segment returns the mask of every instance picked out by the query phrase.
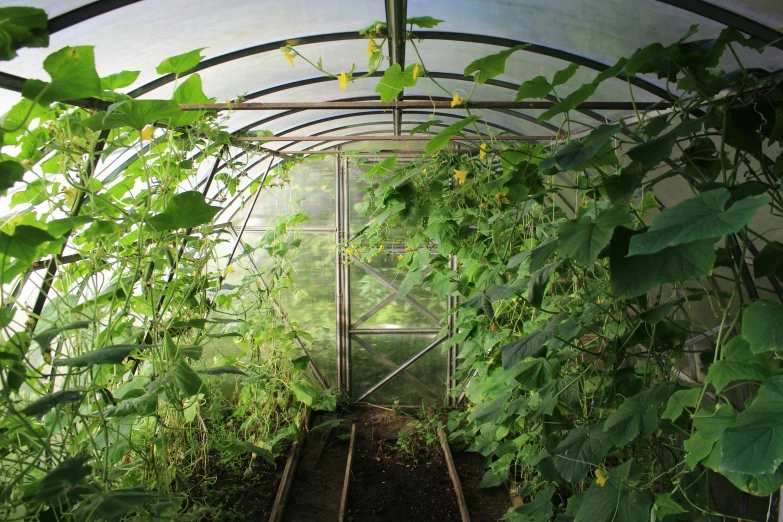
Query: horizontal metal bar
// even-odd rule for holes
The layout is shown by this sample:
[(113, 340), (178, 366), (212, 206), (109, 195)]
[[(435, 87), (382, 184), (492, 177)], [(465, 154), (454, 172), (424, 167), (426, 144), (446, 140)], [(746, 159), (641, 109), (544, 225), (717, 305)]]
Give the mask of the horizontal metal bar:
[(415, 334), (438, 334), (442, 329), (434, 328), (368, 328), (364, 329), (350, 329), (350, 335), (385, 335), (387, 334), (392, 335)]
[[(196, 110), (223, 110), (246, 111), (285, 110), (311, 110), (358, 109), (376, 109), (385, 110), (418, 108), (429, 109), (463, 110), (467, 108), (480, 109), (538, 109), (543, 110), (553, 108), (557, 103), (553, 101), (470, 101), (457, 105), (452, 105), (453, 101), (443, 100), (407, 100), (387, 102), (366, 101), (288, 102), (272, 102), (268, 103), (252, 102), (196, 104), (180, 104), (180, 108), (187, 111)], [(620, 102), (609, 101), (605, 102), (583, 102), (574, 109), (603, 110), (645, 110), (653, 108), (662, 109), (672, 107), (672, 102)]]
[[(296, 230), (297, 232), (314, 233), (325, 233), (329, 232), (334, 233), (337, 229), (334, 227), (297, 227)], [(271, 230), (275, 230), (278, 228), (274, 226), (256, 226), (248, 225), (245, 229), (245, 231), (250, 232), (265, 232)]]
[[(232, 141), (239, 142), (279, 142), (288, 141), (307, 142), (316, 141), (320, 142), (341, 141), (362, 141), (366, 140), (375, 141), (428, 141), (432, 139), (432, 136), (426, 135), (414, 135), (410, 136), (392, 135), (382, 135), (356, 134), (358, 135), (322, 136), (287, 136), (241, 137), (233, 138)], [(548, 135), (500, 135), (494, 136), (486, 136), (466, 135), (470, 139), (496, 140), (503, 141), (521, 141), (525, 140), (536, 141), (548, 141), (555, 140), (558, 136)], [(451, 136), (450, 140), (464, 140), (467, 138), (460, 136)]]
[(434, 341), (412, 357), (406, 361), (376, 384), (362, 394), (355, 402), (360, 402), (364, 400), (393, 379), (437, 346), (448, 338), (444, 337)]

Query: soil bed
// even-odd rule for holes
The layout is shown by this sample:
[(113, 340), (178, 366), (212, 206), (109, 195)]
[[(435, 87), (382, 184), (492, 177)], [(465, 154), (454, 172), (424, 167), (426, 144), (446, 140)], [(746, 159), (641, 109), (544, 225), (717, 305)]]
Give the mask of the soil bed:
[(379, 411), (366, 413), (357, 419), (356, 444), (345, 519), (349, 522), (370, 521), (382, 522), (419, 521), (457, 522), (461, 519), (454, 490), (443, 455), (436, 437), (433, 443), (426, 444), (423, 435), (417, 431), (404, 433), (402, 446), (397, 444), (401, 430), (409, 429), (409, 420), (404, 417), (395, 416), (393, 412)]
[(459, 476), (468, 509), (472, 522), (494, 522), (500, 520), (511, 506), (509, 497), (505, 486), (499, 486), (491, 488), (477, 488), (486, 470), (484, 466), (485, 458), (477, 453), (458, 453), (452, 452), (453, 459)]
[(209, 462), (206, 472), (196, 473), (190, 477), (195, 486), (191, 491), (194, 500), (208, 507), (210, 511), (203, 520), (209, 521), (228, 520), (239, 522), (248, 522), (268, 519), (272, 508), (288, 455), (288, 450), (276, 458), (276, 467), (259, 458), (253, 459), (248, 455), (239, 455), (226, 462), (225, 455), (209, 454)]
[(283, 519), (288, 522), (311, 520), (316, 521), (334, 521), (338, 519), (342, 489), (345, 472), (350, 434), (350, 421), (344, 420), (338, 425), (324, 429), (334, 415), (316, 415), (313, 420), (313, 427), (306, 439), (301, 460), (286, 507)]

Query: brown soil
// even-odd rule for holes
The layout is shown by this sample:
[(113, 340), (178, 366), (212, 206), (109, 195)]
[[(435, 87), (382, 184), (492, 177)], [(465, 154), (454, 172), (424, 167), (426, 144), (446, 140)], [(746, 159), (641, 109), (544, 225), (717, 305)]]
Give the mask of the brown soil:
[(500, 520), (511, 506), (509, 497), (505, 486), (499, 486), (491, 488), (477, 488), (486, 470), (484, 466), (485, 458), (477, 453), (453, 453), (453, 457), (464, 493), (469, 514), (472, 522), (494, 522)]
[(338, 426), (325, 429), (317, 429), (320, 423), (335, 417), (334, 415), (324, 415), (316, 414), (313, 419), (313, 428), (308, 435), (303, 450), (301, 461), (296, 474), (284, 514), (284, 521), (293, 522), (310, 520), (327, 521), (336, 521), (338, 517), (348, 452), (351, 422), (346, 420)]
[(220, 456), (210, 454), (207, 472), (194, 474), (191, 479), (195, 486), (191, 491), (194, 501), (210, 507), (210, 512), (204, 514), (206, 521), (231, 520), (237, 522), (248, 522), (268, 519), (273, 505), (287, 457), (288, 450), (279, 456), (274, 467), (262, 459), (252, 459), (245, 455), (240, 455), (230, 461), (230, 464), (220, 460)]
[(416, 435), (410, 438), (408, 451), (401, 450), (396, 444), (399, 432), (410, 422), (408, 418), (396, 416), (391, 412), (377, 410), (369, 411), (357, 418), (357, 432), (346, 516), (347, 522), (382, 521), (394, 522), (407, 521), (432, 521), (445, 522), (461, 520), (454, 490), (439, 443), (427, 445)]

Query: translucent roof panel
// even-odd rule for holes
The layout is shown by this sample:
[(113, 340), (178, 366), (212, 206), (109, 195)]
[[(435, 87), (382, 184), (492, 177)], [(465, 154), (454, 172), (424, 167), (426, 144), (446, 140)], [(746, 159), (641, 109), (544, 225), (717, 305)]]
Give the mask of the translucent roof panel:
[[(492, 0), (488, 1), (454, 0), (408, 0), (408, 16), (432, 16), (445, 21), (436, 30), (494, 36), (531, 42), (549, 49), (555, 53), (560, 51), (588, 58), (609, 66), (638, 48), (655, 42), (672, 43), (681, 38), (693, 24), (698, 24), (700, 38), (715, 37), (725, 26), (706, 18), (656, 0), (609, 0), (599, 3), (589, 0)], [(772, 66), (779, 68), (783, 63), (783, 52), (773, 49), (763, 56), (742, 49), (740, 54), (747, 67)], [(768, 0), (765, 4), (777, 4), (776, 10), (780, 16), (779, 3)]]
[(779, 0), (710, 0), (708, 3), (746, 17), (774, 29), (780, 30), (783, 25), (783, 13)]
[[(357, 2), (349, 0), (331, 0), (327, 2), (313, 2), (309, 0), (236, 2), (221, 3), (218, 8), (213, 2), (185, 0), (144, 0), (109, 12), (77, 24), (51, 35), (49, 49), (26, 49), (19, 52), (20, 59), (2, 65), (3, 71), (23, 77), (48, 78), (42, 67), (43, 59), (52, 51), (68, 45), (94, 45), (98, 72), (105, 75), (125, 70), (141, 70), (138, 85), (156, 78), (155, 67), (166, 58), (203, 47), (205, 57), (214, 57), (245, 48), (304, 36), (343, 32), (353, 32), (385, 18), (384, 2)], [(279, 51), (270, 61), (280, 68), (291, 67)], [(29, 2), (45, 9), (59, 3), (51, 2)], [(2, 5), (16, 5), (17, 1), (3, 0)]]

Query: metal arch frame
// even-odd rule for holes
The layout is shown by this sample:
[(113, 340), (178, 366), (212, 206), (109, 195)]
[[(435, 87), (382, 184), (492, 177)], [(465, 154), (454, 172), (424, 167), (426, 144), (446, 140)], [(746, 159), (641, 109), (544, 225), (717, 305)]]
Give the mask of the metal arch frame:
[(764, 41), (779, 49), (783, 50), (783, 33), (776, 30), (766, 25), (740, 14), (702, 0), (656, 0), (657, 2), (671, 6), (711, 20), (726, 26), (734, 28), (751, 36)]
[[(611, 66), (581, 55), (540, 44), (507, 38), (458, 32), (434, 31), (418, 31), (414, 34), (418, 40), (454, 41), (490, 45), (509, 48), (520, 45), (528, 45), (519, 52), (529, 52), (580, 65), (598, 72), (602, 72), (610, 68)], [(181, 74), (180, 78), (238, 59), (277, 50), (294, 42), (298, 45), (305, 45), (364, 39), (358, 32), (341, 32), (299, 37), (248, 47), (205, 60), (192, 69)], [(176, 80), (174, 74), (168, 74), (160, 77), (127, 93), (133, 97), (137, 97)], [(665, 89), (639, 77), (629, 78), (632, 84), (665, 100), (672, 100)], [(626, 77), (618, 76), (614, 80), (627, 81)]]
[[(82, 19), (71, 22), (63, 22), (67, 24), (62, 28), (75, 24), (92, 17), (97, 16), (106, 12), (112, 10), (116, 8), (121, 7), (127, 4), (133, 3), (135, 2), (118, 2), (118, 4), (122, 4), (115, 7), (113, 7), (109, 8), (104, 11), (99, 10), (93, 14), (86, 16)], [(730, 11), (723, 10), (722, 8), (717, 8), (716, 6), (712, 6), (703, 2), (702, 2), (698, 0), (694, 1), (686, 2), (692, 5), (699, 6), (707, 7), (708, 8), (713, 9), (718, 12), (723, 11), (732, 15), (736, 16), (740, 19), (749, 20), (749, 19), (740, 16), (730, 12)], [(680, 6), (676, 6), (678, 7), (688, 11), (690, 11), (703, 16), (705, 16), (691, 8), (683, 8)], [(57, 18), (66, 17), (76, 12), (80, 10), (78, 10), (79, 9), (66, 13), (60, 17)], [(97, 6), (98, 2), (94, 2), (93, 4), (89, 4), (86, 6), (83, 7), (85, 8), (92, 8)], [(400, 121), (399, 120), (396, 116), (395, 119), (395, 130), (397, 126), (397, 121)], [(664, 1), (664, 3), (670, 4), (672, 3), (665, 0), (662, 0)], [(206, 188), (205, 186), (205, 193), (208, 188), (209, 184), (208, 183)], [(574, 63), (579, 63), (572, 60), (568, 60)], [(778, 41), (778, 45), (774, 45), (780, 48), (779, 43)], [(760, 24), (758, 25), (763, 28), (764, 26)], [(216, 159), (216, 167), (218, 162)], [(485, 42), (480, 42), (483, 43), (487, 43)], [(712, 18), (713, 20), (716, 18)], [(724, 23), (726, 22), (722, 22), (720, 23)], [(437, 32), (433, 32), (431, 33), (435, 33)], [(748, 34), (752, 34), (754, 33), (750, 33)], [(192, 71), (190, 72), (194, 72), (196, 71)], [(710, 18), (709, 16), (706, 17)], [(84, 8), (79, 8), (82, 9)], [(728, 25), (730, 24), (725, 24)], [(747, 32), (749, 31), (744, 31)], [(443, 38), (446, 39), (448, 38)], [(546, 53), (541, 53), (544, 54)]]
[(52, 34), (73, 26), (90, 19), (123, 7), (139, 2), (141, 0), (102, 0), (90, 3), (59, 15), (49, 20), (48, 27), (49, 33)]
[[(361, 113), (355, 113), (335, 115), (319, 120), (306, 123), (287, 129), (280, 134), (294, 132), (302, 128), (326, 122), (349, 117), (362, 116), (369, 116), (383, 113), (376, 111), (366, 111)], [(335, 127), (313, 134), (318, 135), (324, 134), (345, 128), (357, 126), (365, 126), (378, 124), (383, 125), (391, 122), (368, 122), (349, 126)], [(246, 172), (255, 167), (270, 157), (271, 155), (267, 154), (262, 157), (252, 165), (243, 170)], [(497, 124), (486, 122), (492, 127), (514, 133), (513, 129), (506, 128)], [(227, 204), (226, 208), (233, 204), (237, 199), (242, 197), (244, 190), (240, 190), (240, 192)], [(459, 117), (452, 114), (435, 112), (434, 114), (444, 117), (459, 119)], [(284, 145), (278, 150), (284, 154), (284, 148), (299, 142), (292, 140)], [(406, 114), (417, 114), (428, 115), (433, 113), (422, 111), (407, 111)], [(313, 148), (324, 144), (324, 142), (319, 142), (307, 148)], [(245, 186), (250, 186), (257, 179), (253, 179)], [(434, 126), (447, 126), (443, 124), (438, 124)], [(197, 188), (204, 181), (197, 183)], [(235, 213), (227, 219), (232, 219)], [(314, 149), (313, 153), (319, 152)], [(234, 157), (242, 156), (241, 154)]]

